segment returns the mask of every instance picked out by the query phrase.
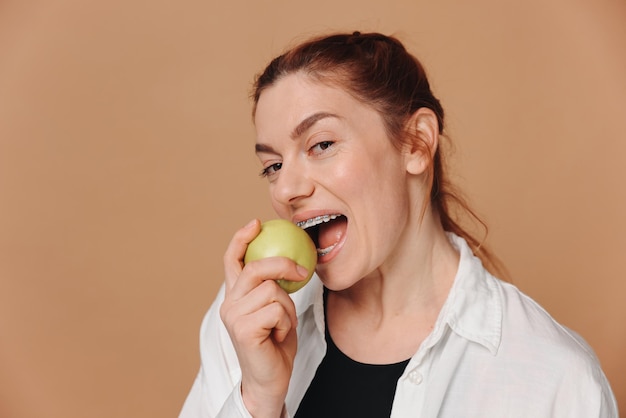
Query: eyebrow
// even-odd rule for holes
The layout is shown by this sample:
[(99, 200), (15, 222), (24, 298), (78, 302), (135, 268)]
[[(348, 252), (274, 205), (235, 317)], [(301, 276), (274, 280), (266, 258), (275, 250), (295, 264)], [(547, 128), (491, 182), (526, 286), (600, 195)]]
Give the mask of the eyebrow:
[(319, 112), (307, 117), (303, 120), (295, 127), (290, 136), (292, 139), (296, 139), (304, 133), (320, 120), (327, 118), (337, 118), (338, 116), (334, 114), (326, 112)]
[(255, 153), (260, 154), (258, 153), (273, 154), (278, 155), (278, 152), (273, 148), (266, 144), (255, 143)]
[[(290, 135), (290, 139), (296, 139), (302, 135), (316, 123), (321, 120), (327, 118), (336, 118), (340, 117), (335, 114), (327, 112), (319, 112), (314, 114), (307, 117), (298, 124), (293, 130)], [(257, 143), (255, 146), (255, 153), (261, 153), (278, 154), (270, 145)]]

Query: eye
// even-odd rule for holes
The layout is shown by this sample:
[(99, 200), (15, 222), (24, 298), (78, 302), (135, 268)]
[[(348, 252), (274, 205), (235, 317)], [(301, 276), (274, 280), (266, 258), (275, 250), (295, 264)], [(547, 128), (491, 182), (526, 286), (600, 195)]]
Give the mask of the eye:
[(262, 177), (270, 177), (277, 173), (282, 167), (282, 163), (275, 163), (267, 167), (263, 168), (259, 175)]
[(323, 141), (316, 144), (310, 148), (310, 152), (314, 154), (322, 154), (334, 145), (334, 141)]

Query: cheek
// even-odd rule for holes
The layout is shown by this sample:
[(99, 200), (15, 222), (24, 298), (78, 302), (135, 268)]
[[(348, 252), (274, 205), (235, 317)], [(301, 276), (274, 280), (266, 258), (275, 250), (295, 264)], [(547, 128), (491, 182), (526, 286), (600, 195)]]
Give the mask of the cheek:
[(374, 187), (373, 182), (374, 178), (370, 177), (370, 172), (365, 165), (351, 163), (347, 164), (336, 165), (325, 172), (320, 178), (319, 184), (343, 200), (347, 201), (351, 201), (355, 198), (361, 198), (367, 195), (371, 191), (367, 189)]
[(378, 156), (371, 158), (361, 158), (337, 174), (338, 177), (342, 177), (346, 184), (349, 183), (360, 193), (367, 193), (387, 195), (390, 193), (397, 193), (404, 183), (405, 175), (405, 171), (396, 156), (388, 152), (381, 152)]
[(290, 212), (286, 210), (285, 210), (284, 206), (280, 205), (273, 205), (274, 210), (278, 217), (282, 219), (285, 219), (290, 220)]
[(287, 206), (283, 204), (282, 204), (276, 199), (274, 197), (272, 189), (271, 190), (271, 186), (269, 190), (269, 195), (270, 203), (273, 209), (279, 218), (288, 219), (290, 216), (289, 210)]

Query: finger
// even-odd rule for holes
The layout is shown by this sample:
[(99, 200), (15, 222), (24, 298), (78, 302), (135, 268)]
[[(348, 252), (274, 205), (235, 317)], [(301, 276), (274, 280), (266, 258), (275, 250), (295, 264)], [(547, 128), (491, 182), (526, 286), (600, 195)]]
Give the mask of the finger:
[(223, 259), (225, 274), (226, 287), (230, 290), (243, 268), (243, 261), (248, 244), (257, 236), (260, 231), (260, 221), (257, 219), (253, 219), (245, 226), (239, 229), (233, 236), (225, 252)]
[(232, 340), (236, 347), (258, 347), (261, 343), (265, 342), (271, 337), (275, 338), (277, 342), (281, 342), (292, 328), (295, 328), (295, 324), (286, 310), (277, 300), (262, 306), (259, 310), (243, 315), (236, 313), (238, 306), (233, 306), (227, 314), (225, 320), (227, 328)]
[(238, 318), (250, 315), (260, 311), (268, 305), (275, 303), (279, 303), (283, 308), (289, 317), (292, 324), (297, 325), (297, 317), (294, 303), (287, 293), (283, 290), (272, 280), (266, 280), (239, 300), (230, 300), (228, 304), (224, 306), (225, 322), (228, 322), (231, 317), (235, 322)]
[(239, 276), (232, 285), (229, 296), (236, 300), (241, 298), (265, 281), (270, 280), (274, 281), (278, 280), (301, 281), (305, 279), (307, 275), (306, 269), (298, 265), (291, 259), (284, 257), (270, 257), (262, 259), (255, 260), (248, 263), (244, 266)]
[(264, 306), (264, 307), (257, 312), (256, 318), (260, 327), (264, 330), (262, 334), (267, 336), (266, 338), (271, 336), (276, 342), (280, 343), (284, 341), (287, 336), (296, 326), (292, 318), (287, 312), (282, 304), (277, 301)]

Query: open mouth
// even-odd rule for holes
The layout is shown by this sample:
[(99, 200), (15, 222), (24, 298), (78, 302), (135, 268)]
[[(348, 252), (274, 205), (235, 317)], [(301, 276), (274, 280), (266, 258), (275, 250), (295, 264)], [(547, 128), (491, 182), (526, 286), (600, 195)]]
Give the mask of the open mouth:
[(338, 244), (345, 233), (347, 226), (347, 219), (344, 215), (338, 214), (332, 214), (330, 215), (324, 215), (320, 216), (300, 222), (297, 225), (306, 231), (315, 243), (318, 253), (318, 257), (322, 257), (330, 253)]

